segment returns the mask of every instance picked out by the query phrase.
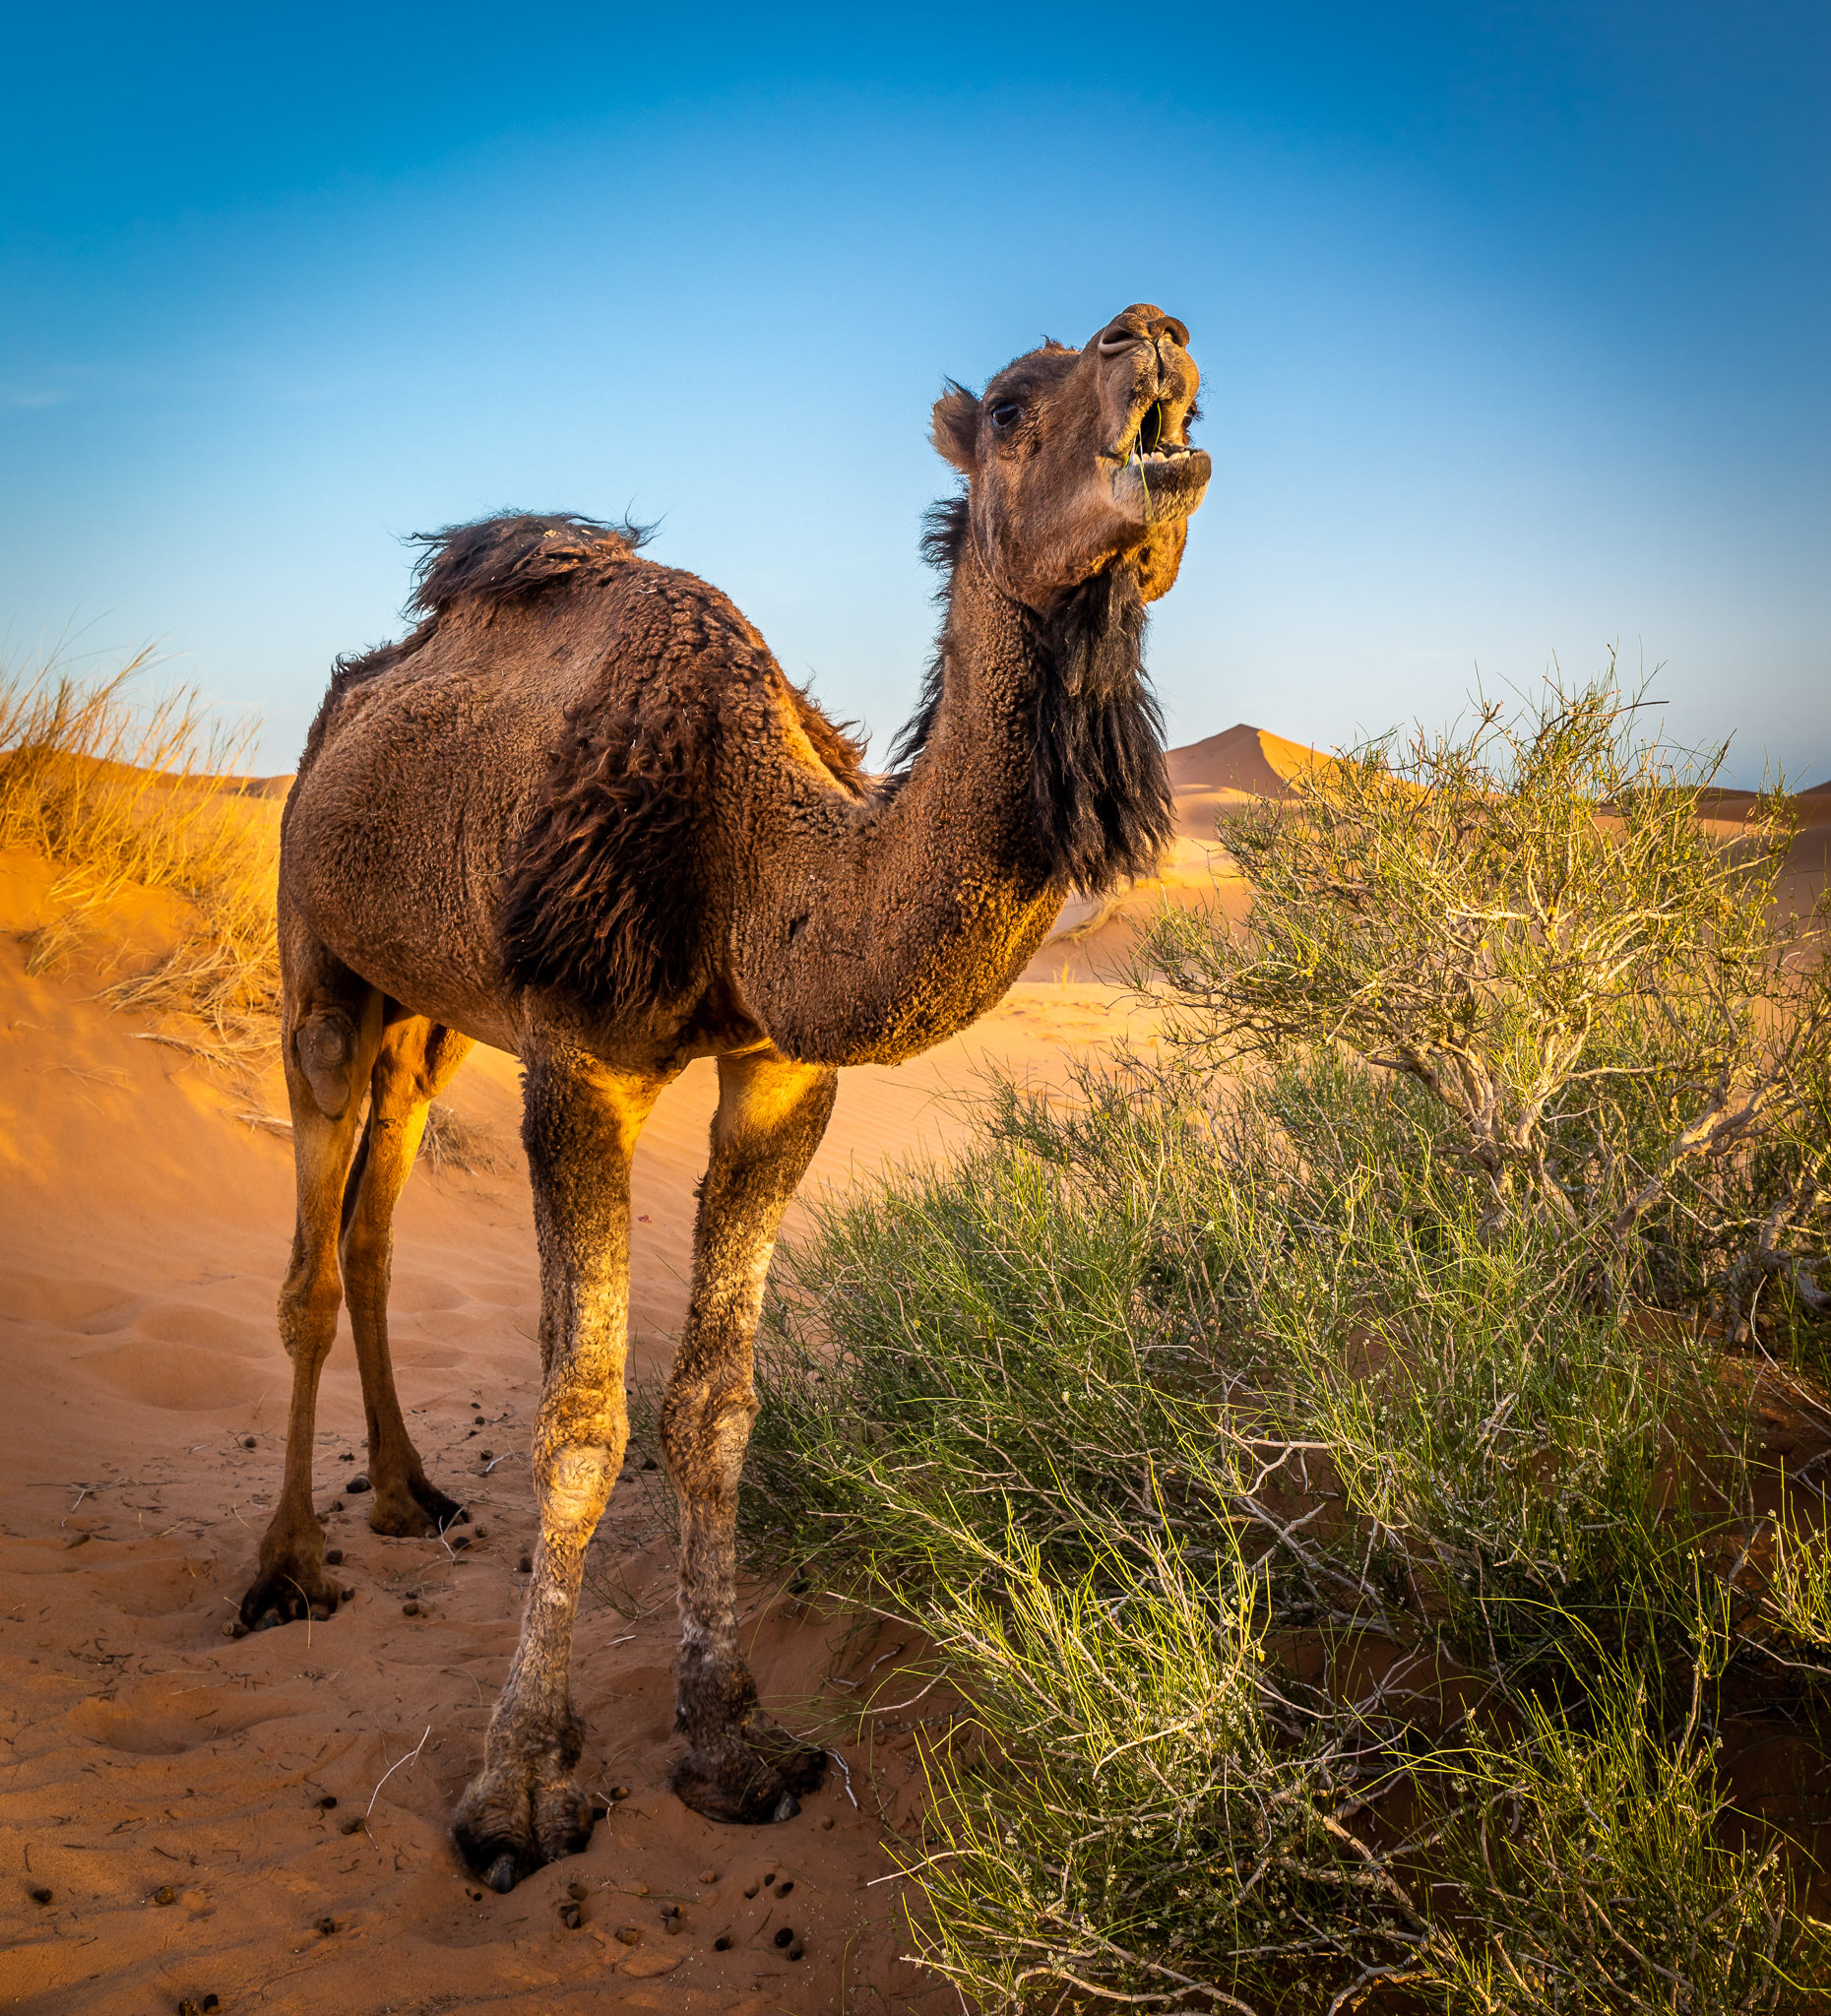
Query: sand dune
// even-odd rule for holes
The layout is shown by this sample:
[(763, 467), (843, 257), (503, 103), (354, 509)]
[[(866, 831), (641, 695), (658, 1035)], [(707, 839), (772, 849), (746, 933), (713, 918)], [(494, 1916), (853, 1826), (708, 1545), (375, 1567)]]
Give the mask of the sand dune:
[[(224, 2011), (647, 2010), (697, 2012), (955, 2007), (896, 1958), (907, 1947), (880, 1839), (915, 1791), (908, 1711), (856, 1720), (856, 1681), (899, 1703), (895, 1642), (762, 1588), (747, 1591), (745, 1630), (764, 1694), (794, 1723), (826, 1732), (849, 1769), (786, 1827), (750, 1832), (703, 1823), (667, 1795), (673, 1567), (651, 1518), (657, 1479), (630, 1474), (596, 1544), (575, 1667), (590, 1787), (628, 1787), (587, 1853), (498, 1899), (463, 1879), (444, 1833), (513, 1648), (533, 1517), (524, 1449), (537, 1393), (536, 1266), (512, 1060), (478, 1051), (451, 1102), (493, 1152), (488, 1173), (418, 1172), (400, 1211), (392, 1317), (399, 1376), (430, 1471), (474, 1508), (470, 1547), (378, 1539), (337, 1485), (359, 1467), (363, 1416), (347, 1327), (323, 1379), (317, 1495), (357, 1596), (332, 1622), (224, 1637), (278, 1485), (288, 1381), (272, 1315), (292, 1214), (290, 1161), (278, 1083), (230, 1077), (94, 998), (100, 970), (30, 977), (18, 933), (44, 919), (48, 870), (13, 855), (0, 858), (0, 1350), (11, 1428), (0, 1504), (0, 1999), (20, 2011), (137, 2016), (216, 1993)], [(1147, 908), (1214, 896), (1242, 915), (1248, 894), (1213, 835), (1217, 811), (1288, 788), (1319, 754), (1244, 724), (1171, 754), (1180, 840), (1162, 876), (1111, 907), (1074, 910), (1005, 1002), (968, 1035), (902, 1069), (849, 1071), (810, 1185), (850, 1182), (891, 1157), (945, 1146), (964, 1126), (958, 1096), (988, 1059), (1044, 1078), (1064, 1071), (1063, 1053), (1135, 1025), (1107, 975)], [(683, 1312), (693, 1198), (714, 1098), (712, 1066), (698, 1065), (663, 1099), (635, 1165), (632, 1319), (634, 1376), (658, 1375)], [(108, 972), (153, 957), (174, 929), (169, 898), (119, 911)], [(1831, 788), (1803, 794), (1799, 880), (1823, 887)], [(555, 1907), (574, 1883), (586, 1887), (584, 1929), (564, 1930)], [(805, 1938), (798, 1965), (772, 1943), (784, 1923)], [(660, 1906), (678, 1901), (685, 1930), (664, 1933)], [(1747, 810), (1728, 792), (1713, 810), (1728, 826)], [(742, 1894), (770, 1871), (793, 1891)], [(273, 780), (248, 792), (269, 817)]]

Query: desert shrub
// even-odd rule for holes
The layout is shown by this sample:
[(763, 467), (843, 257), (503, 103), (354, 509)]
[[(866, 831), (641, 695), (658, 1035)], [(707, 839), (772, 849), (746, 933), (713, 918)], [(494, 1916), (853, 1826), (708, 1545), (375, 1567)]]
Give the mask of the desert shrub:
[(129, 889), (166, 889), (186, 900), (188, 922), (170, 952), (150, 970), (115, 981), (102, 994), (117, 1006), (201, 1017), (210, 1027), (203, 1050), (247, 1063), (271, 1043), (270, 1016), (278, 997), (271, 834), (242, 794), (240, 777), (253, 740), (253, 723), (221, 729), (195, 689), (178, 687), (140, 703), (134, 695), (151, 660), (144, 652), (113, 673), (86, 680), (64, 671), (55, 661), (24, 671), (0, 672), (0, 847), (36, 851), (59, 870), (49, 893), (53, 918), (35, 937), (29, 960), (36, 972), (58, 964), (95, 933), (107, 907)]
[[(1735, 1662), (1799, 1658), (1821, 1625), (1824, 1542), (1809, 1519), (1779, 1536), (1759, 1601), (1736, 1584), (1760, 1534), (1746, 1381), (1726, 1374), (1722, 1345), (1750, 1339), (1760, 1283), (1817, 1323), (1827, 1021), (1813, 930), (1771, 905), (1776, 848), (1699, 839), (1700, 798), (1620, 743), (1625, 713), (1604, 693), (1550, 706), (1496, 764), (1433, 744), (1457, 817), (1366, 753), (1339, 772), (1354, 818), (1268, 812), (1233, 850), (1263, 876), (1243, 940), (1217, 914), (1155, 925), (1143, 958), (1166, 1035), (1156, 1051), (1088, 1061), (1065, 1096), (992, 1082), (968, 1149), (831, 1201), (779, 1263), (766, 1306), (744, 1525), (754, 1547), (920, 1625), (970, 1711), (931, 1735), (927, 1857), (909, 1843), (924, 1952), (987, 2008), (1348, 2008), (1390, 1982), (1443, 2009), (1520, 2008), (1513, 1974), (1549, 1999), (1606, 1948), (1617, 1973), (1569, 1988), (1564, 2007), (1625, 2006), (1664, 1980), (1673, 2009), (1787, 2006), (1806, 1933), (1778, 1859), (1735, 1859), (1694, 1706)], [(1441, 1788), (1485, 1783), (1506, 1764), (1509, 1907), (1466, 1854), (1491, 1824)], [(1608, 1790), (1594, 1853), (1613, 1887), (1586, 1919), (1565, 1894), (1579, 1843), (1572, 1786)], [(1640, 1927), (1659, 1949), (1636, 1974), (1607, 1942)], [(1556, 868), (1558, 901), (1522, 915), (1516, 862), (1536, 903)], [(1562, 906), (1633, 913), (1566, 923)]]
[(916, 1863), (931, 1907), (915, 1927), (924, 1959), (993, 2007), (1075, 2007), (1085, 1999), (1188, 2008), (1238, 2007), (1254, 1991), (1310, 1998), (1410, 1969), (1430, 1931), (1388, 1866), (1332, 1816), (1380, 1741), (1357, 1717), (1294, 1702), (1267, 1667), (1257, 1579), (1237, 1547), (1196, 1570), (1165, 1528), (1157, 1540), (1108, 1552), (1093, 1541), (1094, 1567), (1065, 1584), (1021, 1536), (986, 1551), (971, 1586), (943, 1577), (925, 1616), (936, 1648), (975, 1702), (972, 1719), (933, 1759), (929, 1853)]
[(1448, 1122), (1441, 1148), (1468, 1169), (1489, 1225), (1544, 1217), (1584, 1234), (1598, 1285), (1676, 1306), (1716, 1290), (1738, 1327), (1755, 1283), (1777, 1277), (1819, 1314), (1831, 1307), (1815, 1277), (1831, 1225), (1825, 1122), (1831, 1114), (1831, 1004), (1824, 903), (1804, 918), (1776, 914), (1795, 820), (1780, 789), (1758, 797), (1732, 844), (1711, 830), (1711, 791), (1722, 760), (1675, 754), (1636, 734), (1637, 705), (1606, 679), (1573, 694), (1553, 685), (1537, 711), (1509, 719), (1490, 706), (1463, 732), (1374, 743), (1294, 781), (1290, 802), (1269, 801), (1222, 821), (1226, 843), (1255, 891), (1249, 929), (1238, 937), (1199, 912), (1166, 910), (1147, 933), (1139, 958), (1167, 1011), (1165, 1040), (1209, 1061), (1236, 1062), (1326, 1042), (1422, 1087)]
[(1462, 1939), (1439, 1937), (1424, 1950), (1420, 1971), (1451, 2016), (1538, 2016), (1543, 2010), (1601, 2016), (1681, 2009), (1699, 2016), (1797, 2007), (1820, 1979), (1831, 1948), (1795, 1906), (1778, 1844), (1734, 1848), (1722, 1839), (1729, 1804), (1717, 1782), (1714, 1741), (1703, 1732), (1696, 1707), (1674, 1733), (1662, 1731), (1642, 1674), (1601, 1661), (1587, 1677), (1585, 1712), (1578, 1727), (1528, 1699), (1509, 1734), (1474, 1717), (1454, 1780), (1459, 1798), (1434, 1846), (1433, 1866), (1453, 1892)]

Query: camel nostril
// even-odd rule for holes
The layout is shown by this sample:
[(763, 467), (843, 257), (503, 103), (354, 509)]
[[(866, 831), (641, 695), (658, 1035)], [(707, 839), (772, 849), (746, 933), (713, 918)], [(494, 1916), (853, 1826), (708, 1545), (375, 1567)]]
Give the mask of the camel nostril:
[(1105, 333), (1099, 340), (1097, 347), (1102, 356), (1112, 356), (1134, 347), (1144, 340), (1131, 330), (1119, 328)]

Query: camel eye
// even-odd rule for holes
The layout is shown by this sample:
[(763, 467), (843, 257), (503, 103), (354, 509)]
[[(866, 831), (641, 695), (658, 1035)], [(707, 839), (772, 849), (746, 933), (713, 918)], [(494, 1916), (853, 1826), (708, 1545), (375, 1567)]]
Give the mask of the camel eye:
[(990, 409), (990, 416), (993, 426), (1002, 430), (1007, 430), (1016, 424), (1022, 413), (1021, 406), (1014, 402), (1002, 402)]

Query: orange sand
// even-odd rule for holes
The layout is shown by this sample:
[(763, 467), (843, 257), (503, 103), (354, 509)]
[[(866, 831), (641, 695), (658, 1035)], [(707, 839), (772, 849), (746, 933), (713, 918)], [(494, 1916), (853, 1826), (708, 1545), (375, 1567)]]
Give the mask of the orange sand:
[[(277, 1080), (252, 1094), (92, 1000), (96, 972), (30, 979), (19, 941), (0, 936), (0, 1332), (11, 1424), (0, 1510), (0, 2006), (62, 2016), (145, 2016), (216, 1992), (224, 2011), (812, 2011), (954, 2005), (897, 1958), (908, 1944), (880, 1837), (911, 1784), (906, 1714), (857, 1720), (858, 1680), (892, 1707), (907, 1693), (888, 1641), (762, 1588), (747, 1593), (745, 1624), (764, 1696), (797, 1726), (845, 1732), (854, 1807), (838, 1770), (796, 1820), (767, 1831), (719, 1828), (688, 1812), (663, 1789), (671, 1738), (672, 1559), (645, 1531), (642, 1491), (626, 1481), (598, 1540), (574, 1667), (589, 1787), (632, 1790), (579, 1857), (498, 1898), (463, 1880), (444, 1832), (514, 1644), (534, 1518), (524, 1450), (537, 1392), (536, 1263), (512, 1059), (478, 1050), (450, 1102), (494, 1139), (501, 1174), (416, 1174), (401, 1209), (392, 1306), (397, 1373), (431, 1474), (473, 1508), (470, 1548), (371, 1536), (357, 1497), (328, 1527), (358, 1596), (332, 1622), (224, 1638), (280, 1479), (288, 1376), (272, 1319), (292, 1215), (290, 1156)], [(900, 1070), (849, 1071), (811, 1181), (822, 1185), (959, 1135), (958, 1093), (986, 1057), (1041, 1074), (1060, 1071), (1060, 1049), (1112, 1033), (1127, 1012), (1111, 987), (1026, 982), (970, 1035)], [(634, 1179), (633, 1374), (659, 1374), (683, 1312), (693, 1203), (716, 1088), (707, 1062), (669, 1091), (644, 1133)], [(346, 1330), (323, 1380), (317, 1459), (321, 1507), (363, 1449), (359, 1390)], [(0, 856), (0, 928), (19, 931), (42, 904), (42, 864)], [(584, 1929), (563, 1929), (555, 1906), (575, 1882), (587, 1886)], [(158, 949), (159, 903), (123, 919), (147, 951)], [(424, 1748), (382, 1785), (363, 1832), (339, 1831), (425, 1733)], [(767, 1871), (794, 1882), (789, 1898), (741, 1893)], [(772, 1943), (786, 1923), (805, 1942), (797, 1964)], [(660, 1907), (679, 1900), (686, 1929), (666, 1935)]]
[[(0, 2006), (58, 2016), (148, 2016), (214, 1992), (224, 2012), (436, 2012), (952, 2010), (956, 1999), (897, 1958), (908, 1946), (881, 1834), (909, 1809), (915, 1770), (894, 1640), (763, 1588), (746, 1592), (746, 1634), (763, 1694), (792, 1725), (823, 1730), (847, 1761), (793, 1822), (762, 1831), (719, 1828), (686, 1811), (663, 1788), (671, 1754), (672, 1560), (645, 1518), (642, 1474), (620, 1488), (596, 1546), (574, 1667), (590, 1788), (629, 1787), (587, 1852), (498, 1898), (464, 1880), (445, 1834), (514, 1643), (533, 1517), (524, 1446), (537, 1394), (536, 1263), (511, 1059), (477, 1051), (450, 1102), (493, 1138), (502, 1167), (489, 1175), (417, 1173), (400, 1212), (392, 1310), (397, 1370), (431, 1475), (473, 1508), (470, 1547), (372, 1537), (354, 1498), (328, 1523), (357, 1596), (332, 1622), (225, 1638), (279, 1479), (288, 1377), (272, 1317), (292, 1216), (290, 1159), (277, 1081), (250, 1091), (92, 1000), (100, 970), (32, 979), (16, 933), (44, 918), (44, 865), (0, 856), (0, 1341), (11, 1428), (0, 1492)], [(1214, 840), (1215, 811), (1249, 794), (1280, 793), (1316, 753), (1244, 725), (1172, 754), (1181, 840), (1164, 877), (1105, 914), (1075, 909), (1003, 1005), (966, 1036), (904, 1068), (848, 1071), (811, 1185), (831, 1184), (959, 1137), (959, 1093), (987, 1058), (1043, 1077), (1062, 1073), (1064, 1051), (1120, 1033), (1133, 1009), (1102, 982), (1143, 910), (1215, 892), (1238, 915), (1246, 894)], [(715, 1089), (702, 1063), (664, 1098), (643, 1136), (634, 1178), (633, 1372), (658, 1375), (682, 1315), (693, 1199)], [(347, 1330), (324, 1376), (317, 1453), (320, 1506), (361, 1458), (361, 1408)], [(112, 972), (157, 953), (171, 914), (153, 898), (120, 914)], [(1820, 788), (1795, 857), (1802, 887), (1823, 887), (1831, 793)], [(583, 1884), (584, 1928), (564, 1930), (555, 1906)], [(798, 1964), (773, 1943), (786, 1924), (805, 1942)], [(678, 1901), (685, 1929), (665, 1934), (660, 1907)], [(794, 1888), (744, 1896), (766, 1872)]]

